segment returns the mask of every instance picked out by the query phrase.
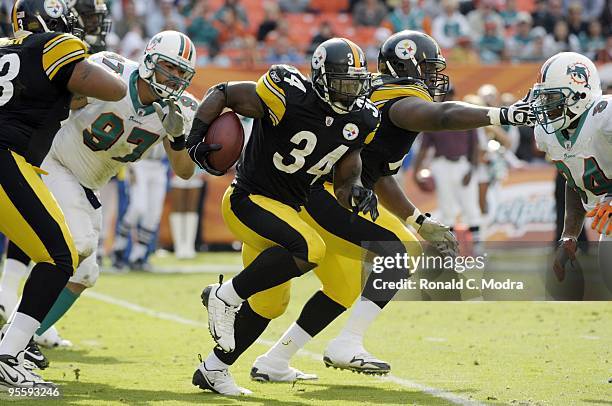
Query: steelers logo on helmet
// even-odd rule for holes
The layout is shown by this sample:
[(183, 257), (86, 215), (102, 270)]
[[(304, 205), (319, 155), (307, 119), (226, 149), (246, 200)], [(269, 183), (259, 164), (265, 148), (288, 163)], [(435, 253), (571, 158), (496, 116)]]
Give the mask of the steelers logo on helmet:
[(319, 69), (324, 63), (326, 59), (326, 48), (322, 46), (319, 46), (315, 51), (312, 57), (311, 64), (313, 69)]
[(348, 123), (344, 126), (343, 131), (343, 135), (346, 140), (351, 141), (357, 138), (359, 134), (359, 130), (358, 126), (352, 123)]
[(44, 3), (44, 7), (45, 11), (50, 17), (54, 18), (58, 18), (64, 14), (64, 3), (59, 0), (45, 0)]
[(405, 39), (398, 42), (395, 48), (395, 52), (398, 58), (405, 60), (413, 58), (417, 51), (417, 47), (414, 41), (409, 39)]

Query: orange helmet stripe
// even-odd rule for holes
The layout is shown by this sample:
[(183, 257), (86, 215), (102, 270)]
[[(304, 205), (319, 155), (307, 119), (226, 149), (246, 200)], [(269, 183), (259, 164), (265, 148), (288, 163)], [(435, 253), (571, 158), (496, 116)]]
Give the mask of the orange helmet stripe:
[(180, 35), (181, 35), (182, 42), (184, 43), (183, 50), (181, 57), (188, 60), (191, 52), (191, 45), (189, 39), (186, 37), (181, 33)]

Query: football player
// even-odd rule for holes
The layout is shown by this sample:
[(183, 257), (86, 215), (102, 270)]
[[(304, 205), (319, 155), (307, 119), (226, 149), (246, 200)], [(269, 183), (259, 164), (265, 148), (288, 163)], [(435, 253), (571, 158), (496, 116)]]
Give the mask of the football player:
[[(125, 96), (127, 87), (117, 76), (86, 60), (88, 47), (72, 34), (74, 19), (63, 0), (16, 0), (10, 16), (15, 37), (0, 39), (0, 55), (2, 95), (0, 99), (0, 120), (2, 128), (0, 135), (0, 196), (0, 230), (36, 263), (24, 287), (22, 299), (0, 343), (0, 386), (4, 388), (47, 386), (51, 384), (23, 367), (23, 351), (77, 266), (79, 258), (61, 209), (38, 175), (45, 172), (29, 163), (41, 160), (47, 153), (61, 121), (67, 117), (72, 94), (112, 101), (119, 100)], [(25, 157), (26, 153), (35, 158), (28, 162)]]
[[(90, 54), (106, 50), (106, 34), (110, 32), (111, 22), (108, 10), (103, 0), (71, 0), (66, 3), (73, 16), (74, 25), (73, 31), (84, 39)], [(4, 269), (0, 278), (0, 318), (7, 320), (17, 304), (18, 286), (26, 275), (30, 260), (28, 256), (13, 243), (9, 241)], [(48, 347), (61, 346), (71, 346), (70, 341), (61, 338), (53, 325), (41, 336), (35, 335), (35, 339), (25, 349), (25, 359), (38, 364), (39, 367), (44, 367), (46, 362), (37, 347), (36, 342)], [(27, 162), (39, 168), (44, 157), (38, 153), (38, 147), (29, 152), (25, 156)]]
[[(461, 102), (433, 102), (446, 94), (448, 87), (448, 77), (442, 73), (447, 65), (436, 41), (428, 35), (415, 31), (405, 30), (390, 36), (381, 46), (378, 61), (378, 69), (381, 75), (373, 81), (374, 87), (370, 98), (381, 112), (381, 123), (372, 142), (361, 151), (363, 165), (362, 178), (364, 186), (374, 188), (381, 202), (379, 209), (380, 215), (375, 224), (367, 214), (357, 217), (336, 203), (329, 185), (313, 190), (304, 214), (305, 219), (322, 237), (327, 246), (325, 258), (315, 271), (324, 286), (305, 305), (299, 317), (270, 350), (255, 361), (251, 373), (253, 379), (263, 381), (291, 381), (313, 377), (289, 366), (289, 359), (311, 339), (355, 302), (361, 290), (361, 273), (362, 243), (377, 242), (368, 248), (377, 255), (393, 255), (397, 253), (420, 254), (422, 249), (416, 238), (405, 225), (410, 225), (425, 240), (432, 243), (443, 255), (454, 255), (456, 240), (448, 228), (417, 209), (406, 196), (394, 177), (420, 131), (459, 130), (492, 125), (523, 125), (529, 123), (529, 105), (521, 101), (507, 108), (485, 108)], [(376, 317), (395, 294), (394, 290), (377, 291), (372, 284), (374, 273), (366, 283), (362, 295), (341, 334), (329, 344), (324, 354), (324, 361), (327, 366), (367, 373), (384, 374), (390, 372), (390, 365), (369, 353), (363, 346), (363, 336)], [(389, 281), (398, 281), (406, 275), (391, 267), (376, 277)]]
[(69, 0), (67, 4), (76, 18), (76, 26), (83, 31), (83, 39), (90, 49), (90, 53), (98, 53), (106, 50), (106, 37), (110, 32), (112, 23), (107, 6), (104, 0)]
[[(100, 274), (95, 255), (102, 221), (98, 190), (127, 163), (138, 161), (148, 149), (162, 141), (174, 172), (179, 176), (189, 179), (195, 167), (185, 149), (185, 129), (191, 122), (198, 102), (185, 91), (195, 72), (195, 47), (188, 37), (176, 31), (164, 31), (157, 34), (149, 41), (140, 64), (109, 52), (97, 53), (88, 58), (90, 62), (120, 77), (128, 89), (127, 95), (119, 101), (110, 103), (84, 98), (75, 101), (69, 119), (62, 125), (41, 168), (50, 173), (43, 180), (63, 210), (79, 256), (84, 258), (35, 333), (41, 335), (67, 312), (85, 289), (93, 286)], [(33, 359), (37, 367), (46, 367), (46, 361)]]
[[(379, 119), (378, 111), (367, 98), (370, 80), (363, 51), (351, 41), (341, 38), (334, 38), (322, 43), (317, 49), (311, 63), (312, 81), (301, 74), (296, 68), (286, 65), (274, 65), (256, 82), (232, 82), (219, 84), (210, 89), (200, 106), (188, 142), (191, 156), (199, 165), (215, 175), (220, 173), (208, 165), (206, 155), (219, 146), (203, 144), (202, 138), (211, 122), (228, 106), (241, 115), (255, 118), (253, 131), (237, 169), (236, 179), (226, 192), (222, 204), (224, 220), (232, 232), (243, 241), (242, 257), (245, 269), (229, 281), (206, 287), (201, 297), (208, 311), (210, 332), (218, 345), (194, 372), (193, 385), (227, 395), (250, 393), (245, 389), (237, 386), (228, 372), (229, 366), (263, 333), (270, 320), (282, 314), (289, 300), (288, 289), (291, 280), (315, 268), (325, 256), (325, 245), (318, 233), (298, 216), (308, 198), (310, 185), (321, 179), (333, 169), (333, 188), (340, 204), (348, 210), (368, 213), (375, 219), (377, 215), (377, 200), (372, 190), (363, 187), (360, 180), (361, 165), (360, 148), (372, 138)], [(252, 300), (261, 292), (281, 285), (282, 296), (271, 295), (269, 300)]]
[(571, 52), (562, 52), (548, 59), (541, 67), (539, 82), (534, 85), (532, 107), (536, 118), (535, 137), (537, 147), (548, 155), (566, 181), (565, 193), (566, 197), (564, 227), (553, 269), (559, 281), (564, 279), (567, 262), (575, 259), (577, 239), (580, 233), (586, 216), (595, 218), (591, 226), (600, 234), (598, 253), (599, 268), (609, 289), (612, 289), (612, 225), (611, 221), (612, 211), (612, 97), (602, 95), (601, 84), (597, 69), (590, 59), (583, 55)]

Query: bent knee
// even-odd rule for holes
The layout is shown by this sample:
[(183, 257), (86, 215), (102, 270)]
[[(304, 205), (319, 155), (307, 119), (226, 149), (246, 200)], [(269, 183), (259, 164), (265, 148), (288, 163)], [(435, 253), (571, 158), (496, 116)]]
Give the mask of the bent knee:
[(248, 300), (249, 304), (254, 312), (267, 319), (274, 319), (280, 317), (286, 310), (288, 306), (290, 298), (290, 283), (285, 283), (275, 287), (258, 293), (251, 296)]
[(322, 290), (324, 294), (337, 303), (346, 308), (350, 308), (358, 297), (360, 293), (360, 289), (356, 288), (352, 288), (348, 286), (340, 289), (336, 286), (326, 286), (324, 283)]
[(74, 244), (79, 257), (86, 258), (92, 255), (96, 251), (98, 242), (96, 233), (93, 232), (86, 235), (80, 236), (73, 235)]
[(94, 286), (99, 276), (99, 267), (97, 263), (95, 255), (90, 255), (80, 263), (76, 270), (74, 274), (69, 281), (76, 284), (82, 285), (87, 288), (90, 288)]

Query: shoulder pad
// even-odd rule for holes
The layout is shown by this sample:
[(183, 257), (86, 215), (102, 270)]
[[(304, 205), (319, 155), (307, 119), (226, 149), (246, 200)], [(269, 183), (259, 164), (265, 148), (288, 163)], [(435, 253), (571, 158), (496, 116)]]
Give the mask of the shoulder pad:
[(282, 120), (287, 106), (287, 100), (294, 100), (302, 95), (307, 95), (309, 80), (304, 76), (295, 67), (288, 65), (273, 65), (266, 73), (261, 76), (256, 85), (256, 92), (264, 103), (268, 111), (270, 119), (275, 126)]
[(378, 74), (372, 78), (372, 88), (373, 92), (377, 88), (381, 86), (390, 85), (414, 85), (419, 86), (426, 89), (427, 87), (423, 81), (419, 79), (410, 77), (401, 77), (397, 78), (389, 75)]
[(433, 101), (433, 100), (426, 87), (416, 84), (390, 84), (388, 85), (383, 85), (378, 87), (371, 92), (370, 98), (374, 105), (380, 108), (388, 101), (396, 98), (415, 97), (428, 101)]
[(73, 62), (78, 61), (87, 57), (88, 47), (83, 41), (71, 34), (63, 33), (55, 33), (46, 42), (43, 47), (42, 58), (42, 64), (47, 76), (52, 80), (60, 70), (63, 67)]

